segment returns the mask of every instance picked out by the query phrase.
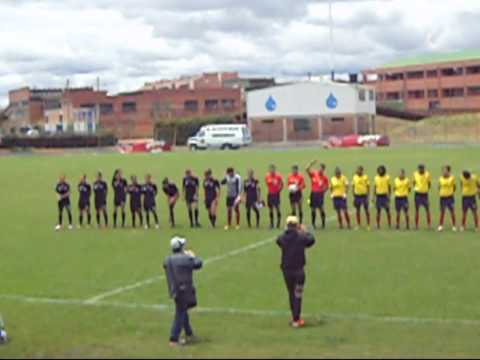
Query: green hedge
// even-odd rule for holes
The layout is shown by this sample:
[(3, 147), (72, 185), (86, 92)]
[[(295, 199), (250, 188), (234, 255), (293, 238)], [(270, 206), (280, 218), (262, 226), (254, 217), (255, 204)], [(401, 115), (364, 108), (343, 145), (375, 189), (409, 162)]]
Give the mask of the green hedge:
[(10, 148), (71, 148), (94, 147), (104, 147), (115, 146), (119, 140), (112, 134), (92, 135), (83, 135), (61, 134), (63, 135), (31, 137), (11, 136), (7, 136), (2, 139), (1, 147)]
[(160, 122), (155, 125), (154, 135), (156, 140), (163, 140), (172, 145), (176, 138), (175, 145), (186, 145), (188, 137), (195, 135), (202, 126), (216, 124), (229, 124), (238, 123), (238, 117), (234, 115), (223, 115), (225, 116), (207, 117), (201, 117), (181, 118), (168, 122)]

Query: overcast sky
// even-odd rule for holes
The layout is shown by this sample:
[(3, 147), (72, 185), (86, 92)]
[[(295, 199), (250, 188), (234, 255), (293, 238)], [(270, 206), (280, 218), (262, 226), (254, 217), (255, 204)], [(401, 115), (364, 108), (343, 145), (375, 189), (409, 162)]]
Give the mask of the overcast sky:
[[(26, 85), (41, 87), (63, 87), (68, 78), (72, 86), (93, 85), (97, 76), (101, 77), (101, 84), (111, 92), (138, 89), (146, 81), (208, 71), (237, 70), (242, 74), (276, 76), (284, 79), (301, 77), (310, 72), (314, 74), (327, 73), (329, 68), (328, 45), (328, 8), (325, 1), (292, 0), (34, 0), (0, 0), (0, 105), (6, 105), (7, 90)], [(334, 4), (336, 69), (340, 72), (355, 71), (380, 65), (390, 60), (427, 52), (480, 48), (480, 0), (397, 0), (357, 1), (338, 1)]]

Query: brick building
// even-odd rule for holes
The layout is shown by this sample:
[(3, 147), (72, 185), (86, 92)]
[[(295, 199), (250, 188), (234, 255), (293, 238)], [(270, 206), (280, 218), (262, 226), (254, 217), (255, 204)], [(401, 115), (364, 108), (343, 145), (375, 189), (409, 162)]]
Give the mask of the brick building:
[(72, 92), (66, 91), (63, 100), (63, 106), (68, 114), (75, 109), (96, 109), (100, 129), (113, 133), (120, 138), (133, 138), (152, 137), (155, 123), (163, 119), (172, 119), (184, 117), (201, 117), (224, 114), (235, 116), (240, 116), (242, 109), (241, 104), (240, 93), (239, 89), (201, 89), (191, 90), (187, 88), (175, 89), (144, 90), (128, 93), (122, 93), (110, 97), (106, 92), (93, 90)]
[(197, 75), (188, 76), (184, 76), (177, 79), (167, 79), (146, 83), (143, 88), (143, 90), (157, 90), (168, 89), (172, 90), (179, 89), (188, 89), (192, 90), (205, 89), (214, 89), (223, 88), (225, 81), (240, 79), (238, 72), (213, 72), (211, 73), (205, 73)]
[(45, 118), (44, 115), (46, 111), (60, 108), (60, 104), (62, 93), (62, 89), (32, 89), (26, 87), (14, 90), (9, 92), (9, 103), (3, 114), (8, 118), (2, 125), (4, 133), (14, 133), (19, 129), (26, 126), (38, 127), (39, 128), (43, 127)]
[(249, 92), (247, 98), (247, 109), (248, 121), (254, 142), (285, 142), (318, 141), (333, 135), (337, 136), (353, 134), (369, 134), (374, 127), (375, 109), (375, 94), (373, 88), (367, 86), (326, 82), (303, 82), (283, 85)]
[(373, 70), (363, 71), (367, 83), (375, 86), (377, 95), (377, 105), (397, 109), (422, 113), (447, 112), (480, 111), (480, 51), (470, 51), (436, 55), (422, 56), (411, 59), (394, 62)]
[(12, 133), (21, 126), (35, 126), (42, 130), (72, 131), (82, 129), (87, 133), (97, 129), (107, 132), (111, 132), (120, 138), (133, 138), (152, 137), (154, 129), (155, 122), (164, 119), (173, 119), (183, 117), (202, 117), (227, 114), (236, 117), (240, 120), (243, 109), (240, 89), (224, 88), (200, 88), (192, 90), (188, 88), (148, 90), (144, 90), (128, 93), (122, 93), (112, 96), (105, 91), (97, 91), (92, 88), (39, 90), (32, 90), (27, 87), (9, 92), (10, 104), (6, 111), (9, 120), (6, 122), (7, 132)]

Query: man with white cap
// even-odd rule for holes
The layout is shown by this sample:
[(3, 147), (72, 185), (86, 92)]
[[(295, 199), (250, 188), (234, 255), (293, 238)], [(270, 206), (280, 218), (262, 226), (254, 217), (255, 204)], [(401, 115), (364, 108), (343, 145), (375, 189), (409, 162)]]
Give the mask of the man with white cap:
[[(174, 347), (179, 345), (180, 335), (184, 329), (187, 340), (193, 339), (193, 331), (190, 325), (189, 319), (188, 310), (197, 306), (196, 292), (193, 282), (193, 270), (199, 270), (202, 266), (202, 260), (196, 256), (192, 251), (186, 250), (186, 239), (179, 237), (175, 237), (171, 239), (172, 255), (166, 258), (164, 264), (169, 291), (171, 298), (174, 299), (176, 308), (175, 317), (172, 325), (170, 337), (170, 345)], [(180, 344), (186, 344), (185, 340)]]
[(278, 237), (277, 242), (282, 251), (282, 261), (281, 266), (289, 296), (290, 307), (292, 316), (291, 326), (295, 328), (304, 327), (304, 322), (301, 318), (301, 312), (303, 292), (305, 283), (305, 275), (304, 268), (306, 264), (305, 249), (312, 247), (315, 243), (315, 239), (313, 235), (307, 232), (304, 226), (299, 224), (299, 219), (295, 216), (288, 216), (286, 223), (286, 229), (284, 233)]

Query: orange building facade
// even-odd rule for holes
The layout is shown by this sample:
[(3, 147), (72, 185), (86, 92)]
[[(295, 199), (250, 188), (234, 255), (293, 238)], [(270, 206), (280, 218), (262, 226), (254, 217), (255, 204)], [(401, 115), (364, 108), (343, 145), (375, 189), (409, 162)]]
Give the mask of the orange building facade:
[(378, 105), (402, 110), (428, 114), (429, 113), (465, 112), (480, 111), (480, 55), (478, 58), (460, 59), (427, 63), (388, 66), (363, 72), (367, 83), (375, 86)]

